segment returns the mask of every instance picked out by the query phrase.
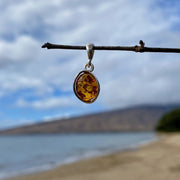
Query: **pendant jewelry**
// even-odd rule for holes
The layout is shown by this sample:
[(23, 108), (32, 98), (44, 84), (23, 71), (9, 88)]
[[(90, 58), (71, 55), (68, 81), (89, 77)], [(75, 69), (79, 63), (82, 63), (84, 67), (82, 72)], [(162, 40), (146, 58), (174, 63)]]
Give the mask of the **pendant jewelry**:
[(98, 81), (96, 77), (91, 73), (94, 69), (94, 65), (91, 62), (93, 57), (94, 51), (94, 45), (92, 44), (87, 44), (86, 47), (87, 52), (89, 61), (85, 66), (85, 69), (79, 73), (76, 77), (74, 81), (73, 88), (75, 95), (82, 101), (86, 103), (90, 103), (94, 102), (97, 98), (99, 94), (100, 90), (100, 86)]

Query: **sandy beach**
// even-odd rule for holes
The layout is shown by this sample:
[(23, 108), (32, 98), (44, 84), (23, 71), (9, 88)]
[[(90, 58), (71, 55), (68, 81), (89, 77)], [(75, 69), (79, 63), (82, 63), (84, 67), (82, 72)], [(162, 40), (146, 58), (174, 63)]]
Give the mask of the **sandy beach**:
[(61, 166), (55, 169), (47, 171), (34, 174), (18, 177), (7, 179), (10, 180), (121, 180), (119, 179), (126, 180), (176, 180), (180, 179), (180, 134), (169, 134), (167, 135), (160, 135), (160, 138), (156, 141), (146, 145), (140, 146), (139, 148), (131, 150), (105, 156), (88, 159), (78, 162), (66, 165)]

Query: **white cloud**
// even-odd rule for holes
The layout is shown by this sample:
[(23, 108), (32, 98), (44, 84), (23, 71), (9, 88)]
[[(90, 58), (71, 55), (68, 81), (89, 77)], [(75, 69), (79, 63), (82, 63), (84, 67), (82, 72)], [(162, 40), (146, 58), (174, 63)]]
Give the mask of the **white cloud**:
[(20, 62), (21, 63), (25, 61), (27, 64), (29, 61), (33, 61), (39, 58), (39, 50), (40, 42), (39, 44), (36, 40), (29, 36), (24, 36), (24, 35), (19, 37), (14, 41), (8, 42), (4, 40), (0, 41), (0, 58), (1, 56), (0, 63), (1, 67), (5, 64), (16, 63)]
[(76, 105), (71, 101), (71, 97), (67, 98), (69, 97), (52, 97), (50, 98), (46, 98), (46, 99), (31, 101), (33, 102), (26, 101), (23, 99), (19, 99), (16, 103), (17, 106), (20, 107), (28, 107), (38, 109), (48, 109), (64, 107), (71, 107)]
[(70, 117), (70, 113), (66, 113), (64, 114), (57, 114), (49, 116), (45, 116), (43, 119), (44, 122), (47, 122), (56, 120), (60, 120), (64, 119), (62, 120), (67, 119)]
[(132, 57), (132, 61), (134, 61), (137, 63), (132, 63), (133, 67), (127, 67), (129, 66), (122, 67), (127, 71), (131, 70), (132, 71), (124, 75), (123, 76), (123, 71), (120, 75), (113, 79), (113, 78), (107, 80), (102, 79), (101, 98), (102, 103), (106, 104), (109, 108), (120, 107), (137, 104), (156, 103), (178, 103), (180, 100), (180, 93), (178, 93), (180, 90), (180, 80), (177, 78), (180, 77), (180, 64), (178, 56), (174, 55), (175, 56), (171, 55), (172, 59), (170, 61), (165, 55), (159, 56), (161, 55), (157, 56), (155, 60), (151, 60), (151, 56), (149, 57), (144, 56), (143, 55), (144, 59), (139, 59), (136, 57)]

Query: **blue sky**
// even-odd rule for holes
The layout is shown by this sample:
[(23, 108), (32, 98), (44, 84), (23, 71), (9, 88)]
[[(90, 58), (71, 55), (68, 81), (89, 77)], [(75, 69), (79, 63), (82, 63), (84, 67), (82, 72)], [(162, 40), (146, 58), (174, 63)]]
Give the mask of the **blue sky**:
[(167, 47), (180, 47), (180, 1), (176, 0), (155, 0), (147, 1), (141, 0), (137, 1), (131, 0), (98, 1), (64, 0), (8, 0), (4, 1), (0, 1), (0, 109), (0, 128), (16, 126), (22, 124), (31, 124), (36, 122), (45, 121), (56, 118), (66, 118), (77, 115), (113, 109), (142, 104), (161, 103), (180, 103), (180, 61), (179, 54), (145, 53), (140, 54), (132, 52), (100, 51), (95, 51), (94, 57), (92, 61), (95, 66), (94, 73), (100, 82), (101, 90), (99, 97), (93, 104), (85, 104), (79, 101), (75, 96), (72, 89), (74, 79), (78, 72), (82, 70), (87, 62), (87, 55), (85, 51), (62, 50), (51, 50), (41, 49), (41, 45), (47, 42), (62, 44), (83, 45), (90, 43), (97, 45), (136, 45), (141, 38), (146, 44), (146, 46)]

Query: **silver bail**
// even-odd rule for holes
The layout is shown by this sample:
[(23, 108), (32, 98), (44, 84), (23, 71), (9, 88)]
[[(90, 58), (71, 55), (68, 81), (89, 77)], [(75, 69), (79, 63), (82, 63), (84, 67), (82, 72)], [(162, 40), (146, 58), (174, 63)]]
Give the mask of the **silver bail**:
[(93, 57), (94, 53), (94, 44), (89, 43), (89, 44), (86, 45), (86, 48), (88, 56), (89, 61), (89, 65), (91, 65), (91, 61)]

